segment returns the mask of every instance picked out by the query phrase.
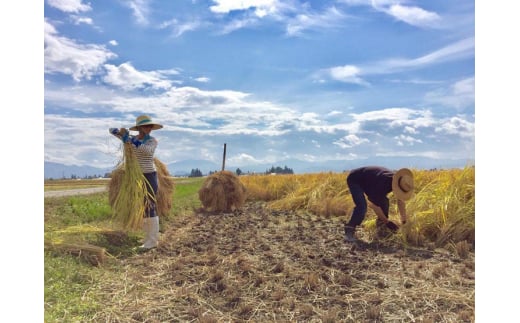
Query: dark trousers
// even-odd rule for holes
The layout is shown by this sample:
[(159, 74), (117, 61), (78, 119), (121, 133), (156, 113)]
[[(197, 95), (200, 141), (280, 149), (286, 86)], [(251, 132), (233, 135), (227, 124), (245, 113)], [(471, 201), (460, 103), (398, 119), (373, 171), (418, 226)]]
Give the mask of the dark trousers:
[(147, 196), (145, 203), (146, 207), (145, 209), (145, 213), (144, 217), (153, 217), (157, 216), (155, 198), (157, 193), (158, 187), (158, 183), (157, 172), (152, 172), (150, 173), (144, 173), (144, 175), (149, 185), (145, 185), (147, 186), (148, 193), (154, 198)]
[(364, 192), (360, 185), (347, 179), (347, 184), (349, 188), (352, 198), (354, 202), (355, 206), (353, 210), (351, 218), (347, 225), (351, 227), (355, 227), (361, 224), (365, 217), (367, 210), (367, 202), (365, 197)]

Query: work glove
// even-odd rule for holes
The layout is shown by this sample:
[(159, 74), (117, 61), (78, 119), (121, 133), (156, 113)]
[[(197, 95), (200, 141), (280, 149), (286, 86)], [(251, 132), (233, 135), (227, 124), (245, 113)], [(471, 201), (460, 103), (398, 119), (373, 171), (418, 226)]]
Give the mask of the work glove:
[(122, 142), (124, 143), (128, 142), (130, 138), (129, 137), (129, 131), (125, 128), (121, 128), (118, 133), (121, 137)]
[(117, 135), (119, 133), (119, 129), (115, 128), (109, 128), (109, 132), (114, 135)]
[(143, 143), (134, 137), (130, 137), (132, 138), (128, 141), (135, 145), (136, 148), (140, 146)]
[(398, 225), (393, 222), (389, 220), (386, 224), (386, 227), (389, 229), (393, 232), (394, 232), (398, 231), (399, 227)]

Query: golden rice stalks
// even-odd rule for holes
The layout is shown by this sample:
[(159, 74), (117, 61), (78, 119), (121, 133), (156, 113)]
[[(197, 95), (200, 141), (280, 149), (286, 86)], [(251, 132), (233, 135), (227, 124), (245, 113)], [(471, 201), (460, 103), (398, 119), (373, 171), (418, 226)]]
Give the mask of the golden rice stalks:
[(157, 201), (157, 211), (159, 216), (168, 216), (170, 211), (172, 207), (172, 195), (174, 191), (175, 185), (173, 180), (167, 168), (167, 166), (158, 159), (154, 157), (154, 163), (156, 167), (157, 171), (158, 181), (158, 189), (156, 197)]
[(436, 246), (442, 246), (463, 241), (473, 244), (475, 240), (475, 169), (468, 167), (461, 170), (442, 170), (431, 172), (427, 171), (415, 172), (414, 176), (417, 183), (414, 198), (407, 202), (407, 212), (409, 216), (409, 223), (400, 230), (405, 241), (410, 243), (419, 244), (425, 241), (434, 241)]
[(229, 171), (220, 171), (208, 176), (199, 190), (199, 198), (204, 208), (208, 211), (220, 211), (229, 212), (242, 207), (246, 198), (246, 188), (240, 181), (237, 175)]
[(147, 186), (149, 185), (141, 170), (136, 157), (130, 145), (125, 143), (124, 148), (124, 162), (113, 172), (111, 182), (117, 179), (119, 183), (109, 183), (109, 198), (112, 207), (113, 219), (118, 222), (127, 230), (137, 230), (142, 229), (143, 219), (146, 207), (147, 198), (155, 199), (148, 191)]
[[(422, 245), (426, 242), (433, 242), (437, 247), (466, 241), (470, 245), (474, 245), (475, 237), (475, 167), (467, 167), (463, 169), (439, 170), (414, 170), (415, 194), (406, 204), (408, 219), (407, 224), (402, 226), (398, 235), (393, 235), (393, 239), (401, 239), (406, 243), (414, 245)], [(248, 199), (268, 201), (268, 208), (276, 210), (305, 210), (320, 216), (345, 216), (347, 220), (350, 218), (354, 204), (346, 182), (347, 173), (320, 173), (316, 174), (264, 176), (266, 175), (245, 176), (240, 178), (248, 190)], [(363, 226), (371, 232), (376, 232), (376, 214), (369, 208)], [(399, 223), (399, 213), (394, 195), (389, 193), (390, 203), (389, 218)]]
[[(166, 165), (156, 158), (153, 159), (157, 170), (158, 182), (158, 190), (156, 195), (157, 205), (156, 203), (158, 216), (168, 216), (172, 206), (172, 197), (175, 186), (174, 182), (168, 170)], [(112, 173), (108, 191), (109, 195), (109, 202), (112, 208), (114, 208), (115, 201), (121, 186), (123, 175), (125, 172), (124, 165), (120, 164)]]

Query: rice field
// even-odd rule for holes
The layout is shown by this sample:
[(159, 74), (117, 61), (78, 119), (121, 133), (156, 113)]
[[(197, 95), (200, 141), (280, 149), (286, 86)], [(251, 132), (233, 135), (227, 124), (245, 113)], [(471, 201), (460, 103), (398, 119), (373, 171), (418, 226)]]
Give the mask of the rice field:
[[(400, 238), (403, 243), (420, 246), (433, 242), (438, 247), (444, 247), (448, 244), (467, 243), (474, 245), (475, 213), (475, 168), (459, 169), (429, 171), (425, 170), (413, 170), (415, 183), (415, 195), (406, 205), (408, 217), (408, 222), (394, 238)], [(297, 211), (302, 210), (323, 217), (349, 217), (354, 207), (346, 182), (347, 173), (319, 173), (317, 174), (266, 176), (242, 176), (241, 180), (247, 188), (250, 200), (266, 201), (269, 209), (281, 211)], [(390, 219), (400, 223), (396, 200), (390, 195)], [(372, 233), (375, 229), (375, 213), (369, 208), (367, 215), (368, 220), (365, 226)]]
[[(375, 215), (370, 213), (358, 236), (363, 242), (355, 245), (343, 243), (343, 223), (347, 221), (353, 206), (345, 182), (346, 174), (333, 173), (271, 176), (239, 176), (247, 191), (247, 199), (243, 207), (230, 212), (205, 213), (197, 196), (205, 178), (176, 180), (170, 215), (161, 218), (161, 235), (159, 248), (140, 254), (131, 250), (140, 243), (141, 233), (121, 231), (111, 225), (108, 192), (82, 197), (45, 198), (45, 239), (53, 241), (75, 237), (72, 247), (64, 250), (45, 248), (45, 322), (391, 322), (475, 322), (475, 234), (474, 169), (432, 171), (414, 170), (416, 194), (407, 205), (410, 220), (396, 235), (378, 240), (374, 234)], [(398, 219), (395, 204), (391, 198), (391, 218)], [(88, 244), (82, 254), (77, 245)], [(103, 257), (93, 257), (104, 247)]]

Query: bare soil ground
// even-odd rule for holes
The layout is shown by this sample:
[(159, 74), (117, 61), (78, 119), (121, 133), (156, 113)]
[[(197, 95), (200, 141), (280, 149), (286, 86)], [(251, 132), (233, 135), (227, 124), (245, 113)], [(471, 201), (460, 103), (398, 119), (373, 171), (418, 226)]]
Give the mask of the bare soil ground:
[(101, 287), (106, 298), (106, 310), (96, 314), (100, 321), (113, 322), (474, 322), (475, 288), (475, 260), (473, 251), (463, 258), (447, 251), (405, 247), (388, 241), (373, 241), (361, 231), (358, 235), (365, 243), (350, 244), (343, 242), (343, 224), (340, 218), (322, 218), (299, 212), (280, 213), (267, 210), (262, 203), (248, 203), (241, 211), (229, 214), (209, 214), (199, 213), (175, 218), (164, 227), (159, 248), (121, 260), (124, 271), (121, 280), (103, 283)]

